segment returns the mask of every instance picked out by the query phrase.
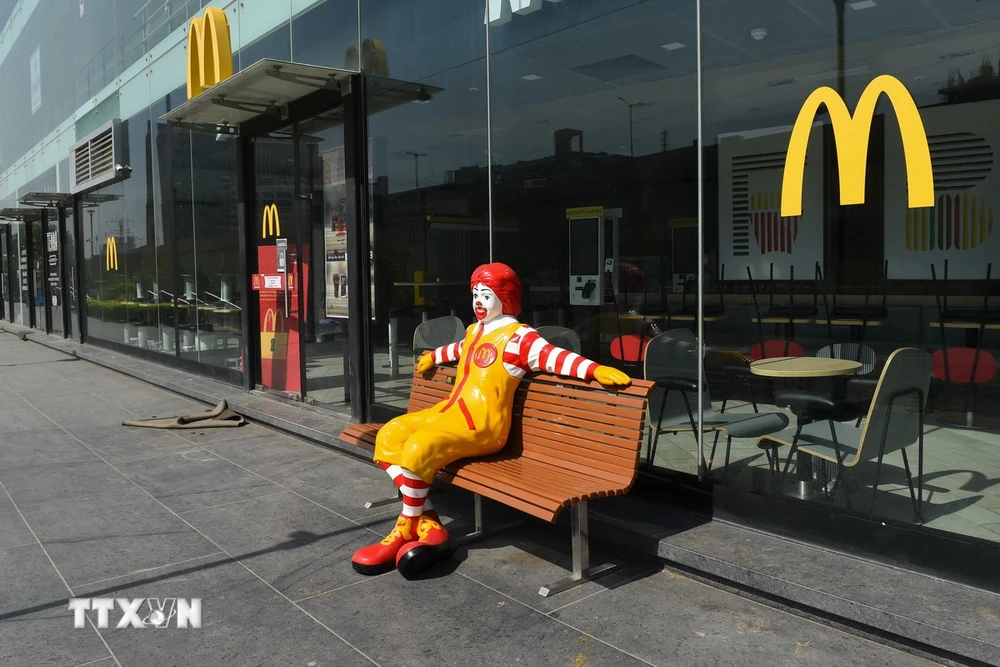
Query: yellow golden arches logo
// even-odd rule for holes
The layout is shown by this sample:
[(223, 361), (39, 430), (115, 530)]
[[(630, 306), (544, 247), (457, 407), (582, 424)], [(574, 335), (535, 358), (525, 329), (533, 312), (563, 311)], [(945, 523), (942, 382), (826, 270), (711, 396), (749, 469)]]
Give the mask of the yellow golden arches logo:
[(781, 216), (787, 217), (802, 215), (802, 196), (806, 150), (813, 123), (821, 105), (825, 105), (830, 115), (837, 149), (841, 205), (863, 204), (865, 196), (865, 181), (870, 130), (879, 97), (884, 93), (895, 110), (901, 134), (907, 174), (909, 209), (934, 206), (934, 182), (929, 148), (925, 131), (916, 104), (906, 88), (899, 80), (889, 75), (881, 75), (873, 80), (863, 92), (853, 115), (837, 92), (827, 86), (814, 90), (803, 104), (793, 127), (785, 161), (782, 189)]
[(106, 260), (106, 270), (111, 271), (113, 270), (118, 271), (119, 267), (116, 239), (112, 236), (107, 239), (105, 258)]
[(262, 218), (261, 238), (265, 239), (270, 235), (276, 236), (281, 236), (280, 220), (278, 210), (275, 203), (264, 206)]
[(233, 66), (229, 24), (224, 10), (213, 7), (207, 7), (202, 18), (196, 17), (190, 20), (187, 44), (187, 98), (192, 98), (233, 75)]
[(348, 69), (364, 69), (366, 73), (384, 77), (389, 77), (388, 61), (383, 41), (373, 38), (367, 38), (362, 42), (360, 60), (358, 56), (358, 50), (356, 46), (349, 47), (346, 54), (345, 59)]

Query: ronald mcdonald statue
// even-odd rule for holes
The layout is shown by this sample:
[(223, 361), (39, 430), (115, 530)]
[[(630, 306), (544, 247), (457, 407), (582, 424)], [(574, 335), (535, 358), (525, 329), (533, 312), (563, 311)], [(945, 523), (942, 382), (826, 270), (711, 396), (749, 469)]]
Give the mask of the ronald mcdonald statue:
[(455, 384), (448, 398), (433, 407), (398, 417), (384, 425), (377, 434), (374, 461), (388, 473), (403, 495), (403, 510), (390, 534), (380, 542), (357, 550), (352, 559), (354, 570), (371, 576), (397, 568), (404, 577), (411, 578), (437, 562), (450, 557), (454, 548), (427, 496), (438, 470), (459, 459), (490, 455), (504, 448), (510, 429), (513, 399), (521, 378), (528, 372), (543, 371), (614, 386), (628, 386), (630, 377), (617, 369), (600, 365), (573, 352), (549, 344), (533, 329), (516, 321), (521, 310), (522, 296), (520, 281), (510, 267), (500, 262), (479, 266), (471, 277), (472, 305), (477, 322), (468, 328), (463, 340), (423, 354), (416, 363), (417, 372), (425, 372), (437, 364), (458, 362)]

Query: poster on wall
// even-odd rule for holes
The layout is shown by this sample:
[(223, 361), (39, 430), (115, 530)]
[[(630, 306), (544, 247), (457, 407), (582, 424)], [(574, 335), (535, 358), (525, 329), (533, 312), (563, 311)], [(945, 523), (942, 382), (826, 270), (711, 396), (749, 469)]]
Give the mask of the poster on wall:
[[(323, 180), (326, 294), (325, 299), (327, 317), (348, 318), (348, 268), (347, 255), (348, 223), (345, 148), (340, 147), (323, 153)], [(373, 253), (373, 248), (370, 255), (371, 291), (370, 297), (373, 317), (375, 312), (375, 283)], [(370, 186), (374, 184), (373, 143), (369, 140), (368, 151), (368, 177)], [(369, 233), (371, 238), (373, 223), (369, 222)]]
[(323, 182), (326, 292), (325, 300), (327, 317), (348, 318), (347, 279), (348, 268), (347, 259), (347, 213), (345, 153), (342, 147), (323, 153)]
[(1000, 232), (994, 229), (998, 222), (1000, 177), (995, 167), (995, 152), (1000, 145), (1000, 127), (996, 122), (1000, 101), (985, 101), (966, 104), (926, 108), (920, 110), (930, 150), (934, 178), (935, 206), (911, 209), (907, 205), (907, 178), (901, 137), (894, 114), (886, 114), (885, 147), (885, 175), (884, 244), (889, 279), (930, 280), (934, 266), (939, 279), (943, 277), (945, 260), (948, 260), (948, 278), (981, 280), (986, 278), (986, 264), (992, 260), (999, 262), (993, 275), (1000, 271)]
[(719, 135), (719, 251), (720, 269), (725, 266), (725, 280), (748, 280), (748, 269), (753, 280), (789, 279), (794, 271), (795, 280), (814, 280), (817, 264), (823, 272), (824, 212), (822, 171), (822, 133), (817, 126), (810, 134), (804, 175), (802, 216), (786, 217), (780, 216), (780, 203), (785, 159), (791, 128), (784, 127)]
[(30, 77), (30, 89), (31, 109), (32, 115), (41, 107), (41, 86), (40, 63), (40, 47), (36, 47), (30, 57), (29, 63)]

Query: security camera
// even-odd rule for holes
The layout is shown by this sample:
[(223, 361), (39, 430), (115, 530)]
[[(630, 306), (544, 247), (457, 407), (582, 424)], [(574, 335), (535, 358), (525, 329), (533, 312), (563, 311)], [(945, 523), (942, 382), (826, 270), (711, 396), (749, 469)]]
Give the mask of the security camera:
[(133, 170), (130, 166), (118, 164), (116, 163), (114, 167), (115, 171), (120, 173), (123, 172), (127, 174)]
[(757, 41), (763, 40), (767, 36), (768, 32), (766, 28), (755, 28), (757, 29), (752, 29), (750, 33), (752, 38)]

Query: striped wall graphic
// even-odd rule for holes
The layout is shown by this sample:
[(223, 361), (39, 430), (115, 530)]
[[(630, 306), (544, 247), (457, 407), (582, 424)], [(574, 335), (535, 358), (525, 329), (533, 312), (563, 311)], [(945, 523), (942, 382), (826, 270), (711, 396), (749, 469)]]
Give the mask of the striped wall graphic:
[(982, 181), (990, 174), (994, 164), (993, 150), (985, 138), (968, 132), (929, 135), (928, 140), (932, 161), (935, 189), (939, 194), (935, 206), (921, 209), (906, 209), (906, 250), (914, 252), (937, 250), (967, 250), (983, 244), (992, 232), (994, 223), (992, 206), (989, 200), (966, 191)]
[(800, 216), (788, 217), (783, 217), (779, 215), (780, 201), (780, 196), (778, 192), (750, 194), (750, 219), (753, 229), (754, 236), (762, 255), (773, 252), (779, 252), (791, 254), (794, 243), (798, 235)]
[(988, 200), (974, 194), (962, 193), (941, 194), (938, 198), (936, 206), (932, 208), (908, 209), (906, 215), (906, 249), (912, 251), (947, 250), (951, 249), (966, 250), (976, 247), (985, 242), (994, 229), (994, 214)]

